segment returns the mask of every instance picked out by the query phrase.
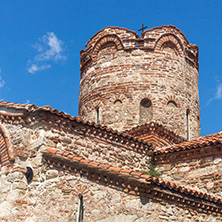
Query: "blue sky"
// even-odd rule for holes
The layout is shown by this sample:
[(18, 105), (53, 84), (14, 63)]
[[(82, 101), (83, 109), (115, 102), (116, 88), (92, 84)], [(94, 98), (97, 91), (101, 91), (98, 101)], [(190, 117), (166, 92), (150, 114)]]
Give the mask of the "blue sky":
[(35, 104), (39, 106), (48, 105), (75, 116), (78, 116), (78, 99), (80, 75), (79, 67), (80, 51), (91, 36), (104, 27), (113, 26), (125, 27), (136, 32), (141, 26), (142, 20), (148, 28), (170, 24), (174, 25), (183, 31), (190, 43), (199, 45), (199, 60), (200, 64), (199, 77), (200, 104), (201, 110), (201, 136), (221, 131), (222, 115), (222, 73), (221, 69), (222, 35), (222, 1), (190, 0), (185, 1), (175, 0), (136, 0), (112, 0), (108, 1), (100, 0), (86, 0), (82, 1), (74, 0), (28, 0), (0, 0), (0, 99), (4, 101)]

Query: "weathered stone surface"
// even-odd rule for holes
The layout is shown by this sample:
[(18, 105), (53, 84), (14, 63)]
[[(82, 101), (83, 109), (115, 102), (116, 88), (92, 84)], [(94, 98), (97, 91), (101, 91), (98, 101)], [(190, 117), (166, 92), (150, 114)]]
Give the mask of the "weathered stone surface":
[(7, 217), (11, 215), (12, 206), (9, 202), (5, 201), (1, 203), (0, 204), (0, 218), (3, 217)]
[(214, 160), (214, 164), (217, 164), (221, 162), (221, 157), (216, 157)]
[(195, 170), (194, 170), (188, 173), (188, 178), (201, 177), (206, 176), (212, 174), (214, 174), (217, 170), (216, 166), (213, 166), (209, 167), (203, 168)]
[(125, 215), (121, 214), (119, 215), (111, 216), (107, 218), (100, 220), (95, 221), (97, 222), (119, 222), (121, 221), (134, 222), (137, 217), (136, 215)]
[(42, 163), (42, 158), (40, 155), (39, 157), (33, 158), (31, 164), (32, 167), (35, 168), (42, 166), (43, 162)]
[(212, 182), (208, 182), (207, 185), (207, 189), (210, 190), (214, 187), (214, 183)]
[(25, 222), (35, 222), (36, 221), (35, 216), (30, 217), (26, 218)]
[(22, 181), (20, 182), (14, 182), (12, 188), (12, 189), (16, 189), (25, 190), (27, 189), (27, 183)]
[(68, 137), (62, 137), (61, 140), (63, 143), (67, 143), (68, 144), (72, 143), (72, 139)]
[[(146, 43), (141, 40), (141, 46), (130, 33), (126, 38), (121, 29), (116, 32), (111, 27), (93, 36), (90, 40), (84, 53), (83, 57), (87, 56), (95, 58), (91, 62), (82, 64), (84, 67), (81, 71), (80, 96), (79, 107), (79, 116), (85, 120), (96, 122), (96, 110), (99, 106), (100, 123), (121, 131), (131, 128), (152, 119), (163, 124), (172, 130), (176, 129), (178, 134), (186, 137), (186, 127), (184, 127), (184, 114), (187, 108), (186, 104), (189, 104), (190, 113), (189, 117), (190, 121), (190, 138), (194, 138), (200, 135), (199, 105), (198, 86), (198, 71), (197, 66), (193, 65), (187, 60), (171, 48), (147, 51), (146, 44), (151, 44), (153, 48), (158, 38), (165, 34), (166, 30), (160, 29), (156, 34), (154, 30), (149, 36), (153, 36), (153, 42)], [(105, 41), (106, 37), (101, 35), (113, 34), (114, 31), (116, 34), (124, 46), (118, 49), (114, 49), (112, 45), (99, 49), (105, 42), (101, 43), (96, 55), (92, 55), (92, 50), (101, 38)], [(144, 98), (148, 98), (152, 103), (153, 112), (150, 112), (150, 118), (142, 118), (144, 112), (141, 112), (140, 103)], [(185, 38), (176, 31), (169, 28), (168, 33), (172, 32), (180, 39)], [(173, 108), (169, 109), (168, 104), (172, 99), (177, 105)], [(182, 40), (182, 45), (186, 46), (185, 40)], [(120, 101), (121, 105), (117, 105), (116, 101)]]
[(56, 170), (48, 170), (46, 173), (46, 179), (52, 179), (57, 177), (58, 175), (58, 171)]
[(19, 181), (24, 178), (24, 174), (20, 172), (12, 172), (14, 173), (9, 173), (7, 176), (7, 181), (12, 183), (16, 181)]

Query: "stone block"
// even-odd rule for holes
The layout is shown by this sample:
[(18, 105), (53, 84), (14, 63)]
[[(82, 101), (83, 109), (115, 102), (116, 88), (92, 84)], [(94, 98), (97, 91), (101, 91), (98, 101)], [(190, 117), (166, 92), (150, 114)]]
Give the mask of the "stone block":
[(7, 181), (12, 183), (16, 181), (18, 181), (24, 178), (24, 174), (20, 172), (12, 172), (14, 173), (9, 173), (7, 176)]
[(199, 169), (194, 170), (189, 172), (188, 174), (188, 178), (198, 178), (214, 174), (214, 173), (218, 171), (217, 170), (216, 166), (209, 166), (211, 167), (207, 167)]
[(58, 175), (58, 171), (56, 170), (48, 170), (46, 173), (46, 178), (47, 180), (50, 179), (56, 178)]
[(34, 169), (35, 168), (39, 167), (43, 165), (42, 158), (43, 157), (35, 157), (37, 158), (33, 158), (31, 161), (31, 165)]
[(16, 189), (25, 190), (27, 189), (27, 183), (22, 181), (21, 182), (17, 182), (13, 183), (12, 188), (12, 189)]
[(129, 215), (119, 214), (121, 215), (110, 216), (106, 218), (100, 220), (96, 220), (96, 222), (119, 222), (121, 221), (134, 222), (137, 217), (136, 215)]
[(215, 163), (213, 164), (217, 164), (221, 162), (221, 157), (216, 157), (213, 162)]
[(9, 202), (5, 201), (1, 203), (0, 206), (0, 210), (1, 208), (0, 213), (0, 217), (7, 217), (11, 215), (11, 212), (12, 206)]

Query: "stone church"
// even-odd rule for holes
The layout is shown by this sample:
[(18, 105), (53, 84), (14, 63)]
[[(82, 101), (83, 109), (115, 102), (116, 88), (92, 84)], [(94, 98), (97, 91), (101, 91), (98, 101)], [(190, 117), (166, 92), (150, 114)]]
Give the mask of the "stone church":
[(106, 27), (90, 38), (81, 54), (80, 65), (81, 75), (79, 99), (79, 117), (73, 117), (49, 106), (39, 107), (35, 105), (4, 102), (0, 103), (0, 221), (50, 222), (65, 221), (86, 222), (148, 222), (177, 221), (181, 222), (208, 221), (222, 221), (222, 132), (200, 138), (200, 122), (198, 80), (199, 71), (198, 46), (190, 44), (182, 31), (171, 25), (149, 29), (143, 32), (141, 38), (134, 31), (118, 27)]

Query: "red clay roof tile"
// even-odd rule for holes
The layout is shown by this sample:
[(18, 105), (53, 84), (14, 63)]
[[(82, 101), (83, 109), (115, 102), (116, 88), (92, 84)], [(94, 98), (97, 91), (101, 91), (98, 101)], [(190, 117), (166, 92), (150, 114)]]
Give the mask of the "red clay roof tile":
[(149, 155), (153, 156), (157, 155), (161, 155), (161, 154), (177, 152), (185, 150), (189, 150), (197, 148), (201, 148), (204, 147), (218, 144), (222, 144), (222, 132), (218, 132), (218, 133), (213, 134), (202, 137), (181, 143), (176, 145), (172, 145), (172, 146), (165, 149), (163, 149), (151, 152)]
[[(211, 199), (212, 202), (215, 202), (222, 203), (222, 199), (217, 198), (209, 195), (208, 194), (197, 191), (184, 187), (180, 186), (173, 182), (161, 180), (159, 178), (153, 177), (149, 175), (145, 175), (145, 174), (128, 170), (126, 170), (119, 168), (113, 167), (109, 165), (100, 163), (98, 166), (94, 166), (94, 168), (101, 171), (109, 169), (109, 171), (121, 177), (122, 172), (129, 175), (128, 179), (135, 179), (140, 181), (140, 177), (142, 179), (146, 178), (145, 179), (152, 184), (164, 187), (169, 189), (174, 190), (180, 193), (184, 193), (191, 196), (197, 197), (202, 199), (202, 198), (207, 200)], [(92, 167), (89, 165), (94, 162), (80, 157), (75, 156), (71, 159), (81, 160), (83, 160), (78, 163), (81, 164), (88, 165), (88, 167)], [(47, 148), (44, 153), (47, 154), (55, 154), (55, 152), (57, 156), (57, 150), (49, 148)], [(63, 156), (66, 158), (68, 157)]]
[[(142, 138), (143, 140), (147, 141), (153, 145), (155, 147), (161, 147), (166, 146), (170, 144), (177, 144), (186, 141), (186, 139), (180, 136), (173, 132), (174, 131), (169, 130), (162, 125), (154, 121), (151, 121), (151, 122), (140, 125), (133, 128), (129, 130), (124, 131), (123, 133), (127, 135), (131, 135), (137, 138), (138, 139)], [(155, 136), (156, 134), (157, 136), (157, 137)]]
[(48, 152), (55, 153), (57, 152), (57, 150), (49, 148), (46, 148), (47, 153)]
[[(130, 135), (126, 135), (126, 134), (118, 132), (117, 130), (114, 130), (105, 126), (102, 126), (93, 122), (84, 121), (77, 117), (72, 117), (72, 116), (61, 111), (61, 112), (56, 109), (52, 109), (51, 106), (49, 106), (37, 107), (36, 105), (32, 104), (26, 104), (12, 103), (8, 102), (0, 101), (0, 106), (6, 106), (12, 108), (19, 109), (19, 110), (23, 109), (28, 111), (29, 112), (44, 111), (54, 114), (55, 114), (60, 117), (62, 117), (68, 120), (77, 122), (81, 124), (91, 126), (97, 129), (103, 130), (114, 135), (120, 136), (124, 138), (125, 139), (133, 141), (136, 143), (140, 143), (142, 147), (144, 145), (145, 145), (149, 148), (147, 149), (153, 150), (153, 149), (152, 145), (147, 142), (140, 139), (138, 139)], [(23, 121), (24, 123), (24, 120), (20, 120)], [(3, 117), (4, 119), (4, 114)]]

